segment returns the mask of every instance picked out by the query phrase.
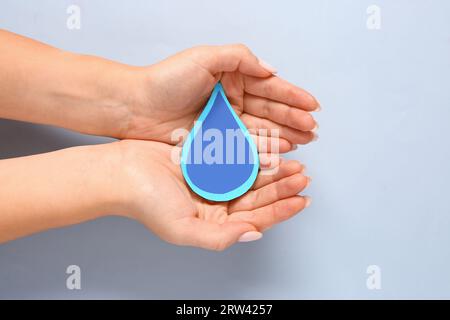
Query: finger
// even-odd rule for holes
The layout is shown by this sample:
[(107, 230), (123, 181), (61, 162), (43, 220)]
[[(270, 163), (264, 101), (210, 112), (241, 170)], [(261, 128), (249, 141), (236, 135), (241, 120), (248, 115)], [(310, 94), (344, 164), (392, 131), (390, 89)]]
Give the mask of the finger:
[(296, 196), (280, 200), (269, 205), (250, 211), (242, 211), (236, 212), (230, 215), (230, 221), (241, 221), (250, 223), (256, 227), (259, 231), (263, 231), (275, 225), (292, 217), (309, 205), (311, 201), (309, 197)]
[(310, 182), (310, 178), (298, 173), (275, 182), (258, 189), (247, 192), (246, 194), (230, 204), (229, 210), (230, 212), (254, 210), (255, 209), (266, 206), (279, 200), (291, 197), (302, 191)]
[(258, 189), (281, 179), (303, 171), (304, 167), (298, 161), (292, 160), (287, 161), (281, 161), (280, 165), (274, 174), (270, 175), (258, 175), (258, 176), (252, 188), (253, 189)]
[(303, 110), (278, 102), (265, 98), (256, 96), (249, 94), (244, 94), (244, 112), (258, 117), (267, 119), (286, 126), (303, 131), (311, 131), (316, 127), (316, 123), (311, 114)]
[(255, 134), (250, 134), (257, 147), (259, 153), (284, 153), (288, 152), (292, 150), (292, 144), (285, 139), (273, 137), (262, 136)]
[(253, 232), (257, 231), (254, 226), (249, 223), (241, 221), (226, 222), (222, 224), (219, 224), (215, 222), (207, 221), (191, 217), (177, 221), (174, 229), (176, 234), (174, 238), (168, 241), (178, 245), (185, 245), (198, 247), (211, 250), (220, 251), (224, 250), (239, 240), (241, 236), (242, 236), (248, 232)]
[(269, 77), (275, 70), (269, 70), (265, 64), (260, 62), (260, 61), (252, 52), (249, 48), (242, 44), (232, 44), (234, 45), (214, 46), (202, 46), (191, 49), (190, 53), (195, 62), (207, 69), (213, 75), (220, 72), (232, 72), (237, 70), (244, 74), (255, 77)]
[(260, 168), (263, 169), (272, 169), (277, 167), (280, 165), (281, 159), (279, 155), (278, 154), (270, 153), (261, 153), (259, 154)]
[(313, 111), (319, 109), (319, 103), (310, 93), (278, 77), (274, 76), (263, 79), (249, 76), (245, 76), (244, 81), (245, 91), (253, 95), (263, 97), (283, 103), (308, 111)]
[(315, 134), (310, 131), (305, 132), (281, 125), (270, 120), (265, 119), (261, 118), (245, 113), (240, 116), (242, 121), (249, 129), (255, 130), (264, 129), (268, 130), (269, 137), (275, 134), (280, 136), (278, 137), (288, 140), (292, 144), (307, 144), (315, 139)]

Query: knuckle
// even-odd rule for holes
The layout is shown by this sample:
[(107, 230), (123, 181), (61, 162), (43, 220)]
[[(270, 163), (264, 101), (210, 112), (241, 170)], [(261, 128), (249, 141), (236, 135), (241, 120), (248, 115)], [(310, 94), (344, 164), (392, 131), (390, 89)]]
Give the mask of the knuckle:
[(220, 252), (225, 250), (228, 246), (222, 241), (217, 241), (211, 248), (213, 251)]
[(262, 198), (261, 192), (253, 192), (252, 200), (250, 201), (249, 201), (248, 205), (251, 209), (252, 208), (258, 203), (261, 203), (263, 199)]
[(264, 118), (268, 118), (270, 116), (271, 112), (271, 101), (267, 99), (263, 101), (262, 102), (262, 113)]
[(215, 242), (213, 243), (212, 250), (220, 252), (221, 251), (223, 251), (228, 248), (231, 244), (224, 236), (219, 236)]
[(249, 209), (247, 208), (252, 208), (257, 199), (257, 192), (255, 191), (250, 191), (247, 196), (243, 198), (242, 198), (241, 202), (242, 200), (241, 206), (244, 208)]
[(241, 43), (238, 43), (233, 46), (239, 51), (244, 54), (248, 54), (252, 52), (251, 51), (245, 44)]
[(266, 82), (265, 82), (263, 86), (263, 90), (266, 94), (267, 95), (270, 97), (274, 95), (274, 89), (272, 84), (268, 81)]
[(298, 92), (296, 88), (292, 87), (288, 87), (286, 90), (286, 95), (291, 98), (291, 99), (296, 97), (298, 94)]

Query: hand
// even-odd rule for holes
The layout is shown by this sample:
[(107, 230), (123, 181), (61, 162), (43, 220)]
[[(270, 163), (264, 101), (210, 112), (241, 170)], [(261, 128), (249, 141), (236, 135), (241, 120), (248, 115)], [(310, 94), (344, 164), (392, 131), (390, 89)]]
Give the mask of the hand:
[(120, 154), (119, 168), (113, 171), (122, 172), (120, 180), (114, 185), (120, 186), (120, 193), (126, 201), (121, 213), (138, 220), (144, 224), (162, 239), (174, 244), (195, 246), (215, 250), (223, 250), (237, 241), (249, 241), (259, 239), (262, 231), (294, 215), (308, 205), (311, 199), (296, 195), (308, 185), (310, 179), (301, 174), (303, 167), (296, 161), (281, 162), (274, 175), (259, 175), (251, 191), (239, 198), (229, 202), (216, 203), (205, 200), (193, 193), (187, 186), (183, 178), (179, 165), (173, 162), (171, 156), (174, 146), (156, 142), (132, 140), (124, 140), (116, 143)]
[[(297, 196), (310, 180), (301, 174), (303, 168), (297, 161), (262, 161), (264, 172), (272, 175), (259, 175), (252, 189), (241, 197), (230, 202), (215, 203), (206, 201), (190, 191), (182, 176), (179, 164), (171, 160), (181, 151), (179, 147), (156, 142), (133, 140), (124, 140), (119, 142), (97, 145), (75, 147), (48, 153), (0, 161), (0, 177), (3, 185), (0, 194), (0, 243), (37, 232), (83, 222), (110, 214), (120, 214), (139, 220), (163, 239), (179, 245), (189, 245), (218, 250), (224, 249), (238, 240), (245, 241), (255, 240), (261, 236), (260, 232), (283, 220), (288, 219), (309, 204), (309, 198)], [(268, 167), (267, 163), (274, 164), (274, 168)], [(267, 156), (262, 154), (260, 160)]]
[[(173, 144), (178, 144), (170, 137), (175, 129), (184, 128), (189, 130), (204, 106), (216, 82), (221, 81), (232, 106), (248, 128), (256, 135), (258, 129), (279, 130), (279, 146), (280, 152), (290, 151), (293, 144), (305, 144), (314, 138), (313, 129), (317, 126), (309, 112), (319, 109), (317, 101), (307, 92), (273, 75), (274, 69), (261, 61), (244, 45), (206, 46), (189, 49), (149, 67), (133, 67), (96, 57), (69, 53), (12, 33), (0, 30), (0, 43), (6, 43), (9, 49), (0, 52), (0, 72), (6, 76), (0, 78), (0, 86), (4, 89), (0, 93), (0, 117), (58, 126), (88, 134), (125, 138), (152, 140)], [(269, 139), (268, 146), (274, 142)]]
[(68, 53), (7, 31), (0, 31), (0, 43), (6, 43), (9, 49), (0, 52), (0, 70), (5, 76), (0, 78), (0, 117), (58, 126), (89, 134), (160, 141), (161, 142), (125, 141), (97, 146), (75, 147), (45, 154), (0, 161), (0, 180), (3, 188), (0, 194), (0, 242), (48, 229), (83, 222), (115, 211), (140, 220), (162, 238), (174, 243), (221, 250), (238, 240), (255, 240), (263, 230), (291, 216), (309, 204), (309, 198), (296, 196), (310, 181), (300, 173), (301, 167), (297, 162), (285, 162), (280, 165), (276, 174), (259, 176), (253, 189), (238, 199), (225, 203), (212, 203), (199, 198), (186, 187), (178, 165), (171, 161), (171, 150), (178, 141), (172, 141), (171, 135), (176, 128), (190, 129), (217, 81), (221, 81), (232, 105), (250, 130), (260, 129), (280, 129), (280, 152), (290, 151), (293, 144), (309, 142), (315, 135), (310, 131), (317, 125), (308, 112), (318, 109), (318, 103), (310, 94), (274, 76), (271, 67), (261, 62), (244, 46), (199, 47), (187, 50), (151, 67), (133, 67), (95, 57)]
[(279, 144), (281, 152), (290, 151), (293, 144), (306, 144), (315, 138), (312, 130), (317, 126), (309, 111), (318, 110), (319, 105), (315, 98), (305, 91), (272, 74), (274, 70), (254, 56), (249, 49), (242, 45), (228, 45), (226, 46), (205, 46), (188, 49), (165, 60), (142, 70), (143, 80), (140, 89), (132, 88), (132, 92), (138, 92), (138, 97), (130, 107), (129, 125), (123, 137), (127, 138), (156, 140), (167, 143), (174, 144), (178, 142), (171, 139), (171, 133), (178, 128), (190, 129), (204, 106), (215, 84), (221, 81), (231, 104), (244, 123), (251, 132), (258, 129), (279, 129)]

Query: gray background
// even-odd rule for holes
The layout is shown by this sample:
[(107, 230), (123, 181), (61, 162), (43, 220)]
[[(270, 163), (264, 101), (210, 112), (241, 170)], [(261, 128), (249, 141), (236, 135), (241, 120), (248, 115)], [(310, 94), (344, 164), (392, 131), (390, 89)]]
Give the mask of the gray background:
[[(373, 1), (169, 1), (33, 1), (1, 0), (0, 5), (0, 27), (41, 40), (63, 49), (98, 55), (136, 65), (150, 64), (182, 49), (200, 44), (246, 43), (260, 56), (278, 68), (281, 76), (312, 91), (322, 103), (323, 111), (317, 116), (320, 126), (320, 140), (288, 155), (305, 163), (314, 182), (307, 192), (314, 198), (312, 206), (293, 219), (267, 232), (261, 241), (239, 245), (220, 253), (172, 246), (161, 241), (136, 222), (119, 218), (108, 218), (23, 238), (0, 246), (0, 298), (382, 298), (450, 298), (450, 207), (449, 202), (450, 125), (450, 1)], [(0, 120), (0, 157), (5, 158), (43, 152), (75, 145), (105, 142), (104, 138), (88, 137), (55, 128)], [(76, 264), (82, 268), (82, 290), (68, 291), (65, 286), (66, 266)], [(380, 266), (382, 273), (382, 290), (371, 290), (366, 287), (366, 267), (373, 264)], [(378, 4), (382, 11), (382, 30), (368, 30), (366, 8), (372, 4)], [(81, 7), (81, 30), (68, 30), (66, 7), (74, 3)]]

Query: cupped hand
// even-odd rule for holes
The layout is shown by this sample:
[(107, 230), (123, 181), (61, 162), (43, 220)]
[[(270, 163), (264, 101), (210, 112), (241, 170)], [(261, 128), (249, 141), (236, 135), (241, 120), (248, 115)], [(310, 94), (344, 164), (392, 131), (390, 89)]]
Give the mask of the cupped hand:
[(296, 161), (280, 161), (274, 167), (263, 169), (274, 174), (260, 174), (251, 190), (241, 197), (229, 202), (210, 202), (194, 194), (185, 183), (179, 165), (175, 162), (179, 153), (178, 147), (162, 143), (136, 140), (125, 140), (114, 143), (119, 146), (121, 179), (118, 184), (125, 203), (122, 209), (123, 214), (138, 220), (144, 224), (162, 239), (174, 244), (194, 246), (214, 250), (223, 250), (238, 241), (258, 240), (264, 230), (291, 217), (310, 204), (310, 198), (296, 195), (307, 186), (310, 179), (302, 174), (304, 168)]
[(304, 90), (274, 75), (275, 70), (260, 60), (245, 45), (228, 45), (224, 46), (202, 46), (186, 50), (152, 66), (140, 70), (143, 80), (140, 88), (132, 88), (133, 94), (136, 98), (130, 107), (131, 114), (124, 138), (155, 140), (172, 144), (179, 143), (170, 136), (175, 129), (183, 128), (189, 130), (204, 106), (216, 83), (220, 80), (231, 104), (251, 133), (257, 136), (260, 129), (278, 130), (279, 138), (269, 138), (268, 142), (271, 143), (271, 139), (278, 139), (280, 152), (290, 151), (294, 144), (306, 144), (315, 138), (313, 131), (317, 125), (310, 112), (319, 110), (319, 104), (313, 96)]

